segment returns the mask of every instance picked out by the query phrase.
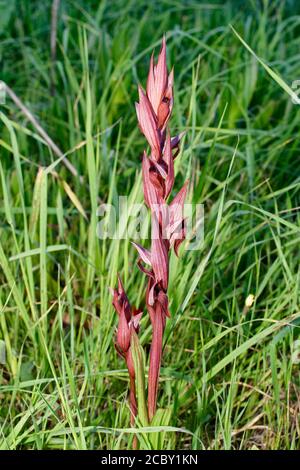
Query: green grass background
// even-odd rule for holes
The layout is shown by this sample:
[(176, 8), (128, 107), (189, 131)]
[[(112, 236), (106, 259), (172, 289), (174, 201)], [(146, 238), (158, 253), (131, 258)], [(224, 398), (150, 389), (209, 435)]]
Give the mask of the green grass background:
[[(298, 1), (183, 1), (161, 0), (61, 1), (57, 34), (57, 58), (53, 65), (50, 53), (51, 1), (1, 0), (0, 5), (0, 41), (1, 79), (12, 88), (79, 172), (81, 179), (70, 173), (8, 96), (0, 109), (0, 449), (129, 449), (136, 431), (142, 448), (188, 449), (300, 449), (299, 411), (300, 405), (298, 350), (300, 314), (299, 225), (299, 108), (288, 95), (292, 82), (300, 78), (300, 7)], [(107, 287), (116, 284), (116, 272), (121, 272), (131, 303), (144, 307), (145, 277), (136, 269), (136, 254), (128, 240), (98, 240), (96, 233), (98, 203), (117, 203), (119, 195), (127, 195), (133, 203), (141, 201), (140, 156), (146, 142), (138, 130), (134, 106), (138, 82), (145, 84), (151, 50), (158, 47), (163, 33), (167, 33), (169, 66), (175, 65), (175, 103), (171, 125), (173, 133), (188, 130), (176, 165), (176, 192), (187, 177), (191, 179), (189, 202), (205, 204), (205, 238), (198, 251), (181, 251), (181, 259), (171, 258), (170, 298), (172, 318), (168, 320), (159, 395), (159, 406), (167, 411), (161, 428), (130, 430), (127, 397), (127, 372), (112, 346), (117, 319)], [(151, 330), (145, 314), (140, 337), (146, 352), (149, 347)], [(230, 23), (265, 65), (272, 69), (264, 68), (230, 27)], [(248, 294), (256, 296), (251, 309), (244, 308)], [(151, 431), (159, 431), (155, 445), (151, 439)], [(50, 94), (52, 76), (56, 93)]]

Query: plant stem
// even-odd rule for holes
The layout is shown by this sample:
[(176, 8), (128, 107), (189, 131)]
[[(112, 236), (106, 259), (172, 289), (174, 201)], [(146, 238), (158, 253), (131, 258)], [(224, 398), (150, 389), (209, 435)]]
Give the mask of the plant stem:
[[(130, 423), (132, 427), (135, 425), (135, 419), (137, 415), (137, 408), (136, 395), (135, 378), (130, 375), (129, 374), (130, 380), (129, 403), (130, 409)], [(134, 436), (133, 441), (133, 449), (136, 450), (137, 448), (137, 438), (138, 437)]]
[(152, 326), (153, 330), (152, 341), (150, 351), (150, 360), (148, 382), (148, 412), (150, 424), (155, 414), (157, 405), (157, 401), (158, 385), (160, 370), (162, 354), (162, 344), (164, 329), (164, 322), (163, 314), (160, 309), (153, 317)]

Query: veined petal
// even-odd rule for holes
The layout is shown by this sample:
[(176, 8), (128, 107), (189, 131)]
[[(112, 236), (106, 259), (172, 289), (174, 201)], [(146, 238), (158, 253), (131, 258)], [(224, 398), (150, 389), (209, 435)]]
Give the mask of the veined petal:
[(170, 313), (168, 309), (168, 297), (166, 293), (161, 290), (160, 290), (157, 297), (158, 302), (161, 304), (162, 310), (165, 315), (169, 317), (170, 317)]
[(125, 314), (124, 309), (120, 314), (119, 318), (119, 322), (117, 332), (117, 342), (118, 346), (121, 350), (121, 351), (125, 352), (129, 349), (130, 343), (130, 332), (127, 320)]
[(166, 228), (166, 238), (170, 240), (175, 239), (176, 236), (175, 235), (172, 239), (173, 234), (175, 234), (177, 233), (180, 226), (181, 226), (184, 219), (179, 219), (172, 224), (168, 224)]
[(156, 282), (154, 282), (150, 287), (148, 293), (148, 298), (147, 300), (150, 306), (153, 306), (155, 302), (154, 294), (156, 285)]
[(156, 93), (155, 81), (154, 70), (154, 54), (152, 53), (150, 60), (149, 72), (148, 74), (146, 91), (150, 102), (152, 106), (155, 113), (156, 113), (155, 107)]
[[(153, 307), (154, 301), (154, 288), (156, 284), (154, 278), (149, 278), (147, 285), (146, 296), (146, 304), (150, 319), (153, 324), (155, 313), (155, 311)], [(150, 303), (151, 301), (151, 305)]]
[(158, 120), (158, 128), (162, 130), (166, 127), (167, 121), (170, 115), (170, 106), (168, 101), (166, 101), (162, 100), (158, 108), (157, 116)]
[(149, 250), (134, 242), (131, 242), (133, 246), (137, 249), (138, 252), (140, 257), (146, 264), (151, 265), (151, 253)]
[(153, 230), (152, 233), (151, 254), (151, 258), (152, 266), (156, 281), (161, 284), (164, 289), (167, 290), (168, 284), (168, 251), (164, 240), (157, 234), (156, 230)]
[(178, 221), (183, 219), (183, 208), (187, 192), (187, 188), (189, 181), (187, 180), (184, 185), (174, 198), (170, 204), (170, 225), (176, 224), (177, 222)]
[(151, 164), (155, 167), (161, 176), (165, 179), (167, 178), (167, 169), (164, 167), (166, 166), (164, 160), (156, 161), (151, 160)]
[(164, 180), (161, 176), (160, 174), (155, 167), (151, 167), (149, 171), (149, 176), (150, 182), (156, 192), (157, 198), (163, 198), (165, 190), (165, 185)]
[(146, 269), (142, 263), (140, 258), (137, 262), (137, 265), (141, 272), (142, 272), (148, 276), (150, 278), (155, 279), (154, 275), (153, 270)]
[(131, 321), (129, 326), (133, 326), (134, 330), (138, 333), (140, 321), (143, 314), (143, 311), (137, 310), (132, 317)]
[(173, 108), (173, 68), (168, 78), (168, 82), (165, 89), (164, 95), (163, 95), (159, 105), (157, 113), (158, 127), (161, 131), (164, 131), (166, 127)]
[(166, 138), (166, 139), (163, 156), (164, 160), (166, 163), (168, 168), (166, 180), (165, 185), (165, 199), (168, 197), (172, 189), (174, 182), (174, 165), (172, 153), (171, 142), (171, 138), (169, 133), (168, 131)]
[(156, 68), (155, 73), (155, 77), (157, 94), (157, 98), (158, 102), (160, 102), (164, 94), (167, 85), (168, 75), (166, 60), (166, 42), (165, 37), (163, 37), (162, 42), (161, 49), (159, 54)]
[(142, 168), (143, 184), (144, 198), (147, 205), (150, 209), (154, 204), (157, 204), (157, 194), (155, 189), (151, 181), (150, 176), (150, 163), (148, 158), (147, 157), (145, 152), (144, 151), (142, 162)]
[(157, 121), (151, 105), (148, 98), (140, 86), (139, 87), (139, 103), (136, 104), (137, 115), (140, 127), (148, 142), (156, 159), (158, 159), (160, 154), (160, 146), (159, 131), (157, 127)]
[(168, 74), (166, 62), (166, 42), (164, 37), (162, 41), (161, 49), (158, 58), (157, 65), (154, 65), (153, 54), (150, 61), (150, 67), (148, 76), (147, 87), (147, 94), (152, 105), (154, 113), (158, 116), (158, 108), (164, 96), (168, 81)]

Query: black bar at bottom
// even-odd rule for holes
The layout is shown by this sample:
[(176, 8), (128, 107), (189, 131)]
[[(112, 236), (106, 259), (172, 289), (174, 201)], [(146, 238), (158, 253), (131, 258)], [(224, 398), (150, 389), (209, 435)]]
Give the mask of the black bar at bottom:
[(22, 465), (26, 463), (42, 465), (60, 464), (72, 462), (85, 465), (92, 464), (104, 466), (121, 466), (134, 469), (142, 465), (152, 465), (193, 466), (209, 464), (217, 464), (222, 465), (228, 463), (233, 464), (237, 464), (241, 470), (240, 464), (246, 463), (252, 465), (282, 463), (286, 466), (290, 463), (299, 465), (300, 461), (300, 455), (298, 451), (190, 451), (186, 450), (182, 451), (95, 451), (31, 451), (28, 450), (24, 451), (2, 451), (0, 455), (1, 469), (5, 463), (9, 465), (16, 463)]

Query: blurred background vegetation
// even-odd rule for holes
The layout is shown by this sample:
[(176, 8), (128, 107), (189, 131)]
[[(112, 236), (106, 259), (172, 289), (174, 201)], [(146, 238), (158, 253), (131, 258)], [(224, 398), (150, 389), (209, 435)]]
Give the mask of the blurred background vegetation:
[[(116, 320), (107, 286), (115, 286), (117, 272), (121, 273), (131, 302), (143, 308), (145, 283), (135, 264), (136, 256), (128, 240), (99, 240), (96, 235), (97, 209), (100, 202), (118, 203), (118, 195), (128, 195), (131, 202), (141, 202), (140, 162), (145, 140), (138, 130), (134, 106), (139, 82), (145, 85), (151, 51), (158, 48), (163, 34), (167, 34), (169, 66), (175, 66), (175, 102), (171, 126), (173, 133), (188, 131), (176, 164), (176, 191), (188, 176), (191, 180), (190, 202), (205, 204), (205, 238), (198, 251), (181, 251), (181, 259), (171, 258), (170, 296), (172, 317), (168, 323), (158, 404), (166, 411), (155, 448), (169, 449), (299, 449), (299, 300), (299, 201), (299, 110), (284, 89), (300, 77), (299, 33), (300, 29), (300, 4), (296, 1), (162, 1), (124, 0), (58, 1), (57, 22), (53, 22), (53, 1), (0, 0), (0, 78), (10, 89), (0, 107), (0, 275), (0, 448), (121, 449), (131, 447), (132, 435), (128, 430), (127, 373), (112, 344)], [(147, 351), (151, 332), (146, 314), (142, 322), (141, 341)], [(147, 431), (136, 428), (141, 447), (150, 448), (154, 445)], [(274, 73), (273, 77), (244, 46), (230, 25)], [(73, 172), (62, 163), (64, 155), (72, 165)], [(244, 305), (249, 294), (255, 296), (251, 306)], [(46, 135), (42, 133), (29, 116), (35, 117)], [(50, 46), (51, 31), (55, 47)]]

